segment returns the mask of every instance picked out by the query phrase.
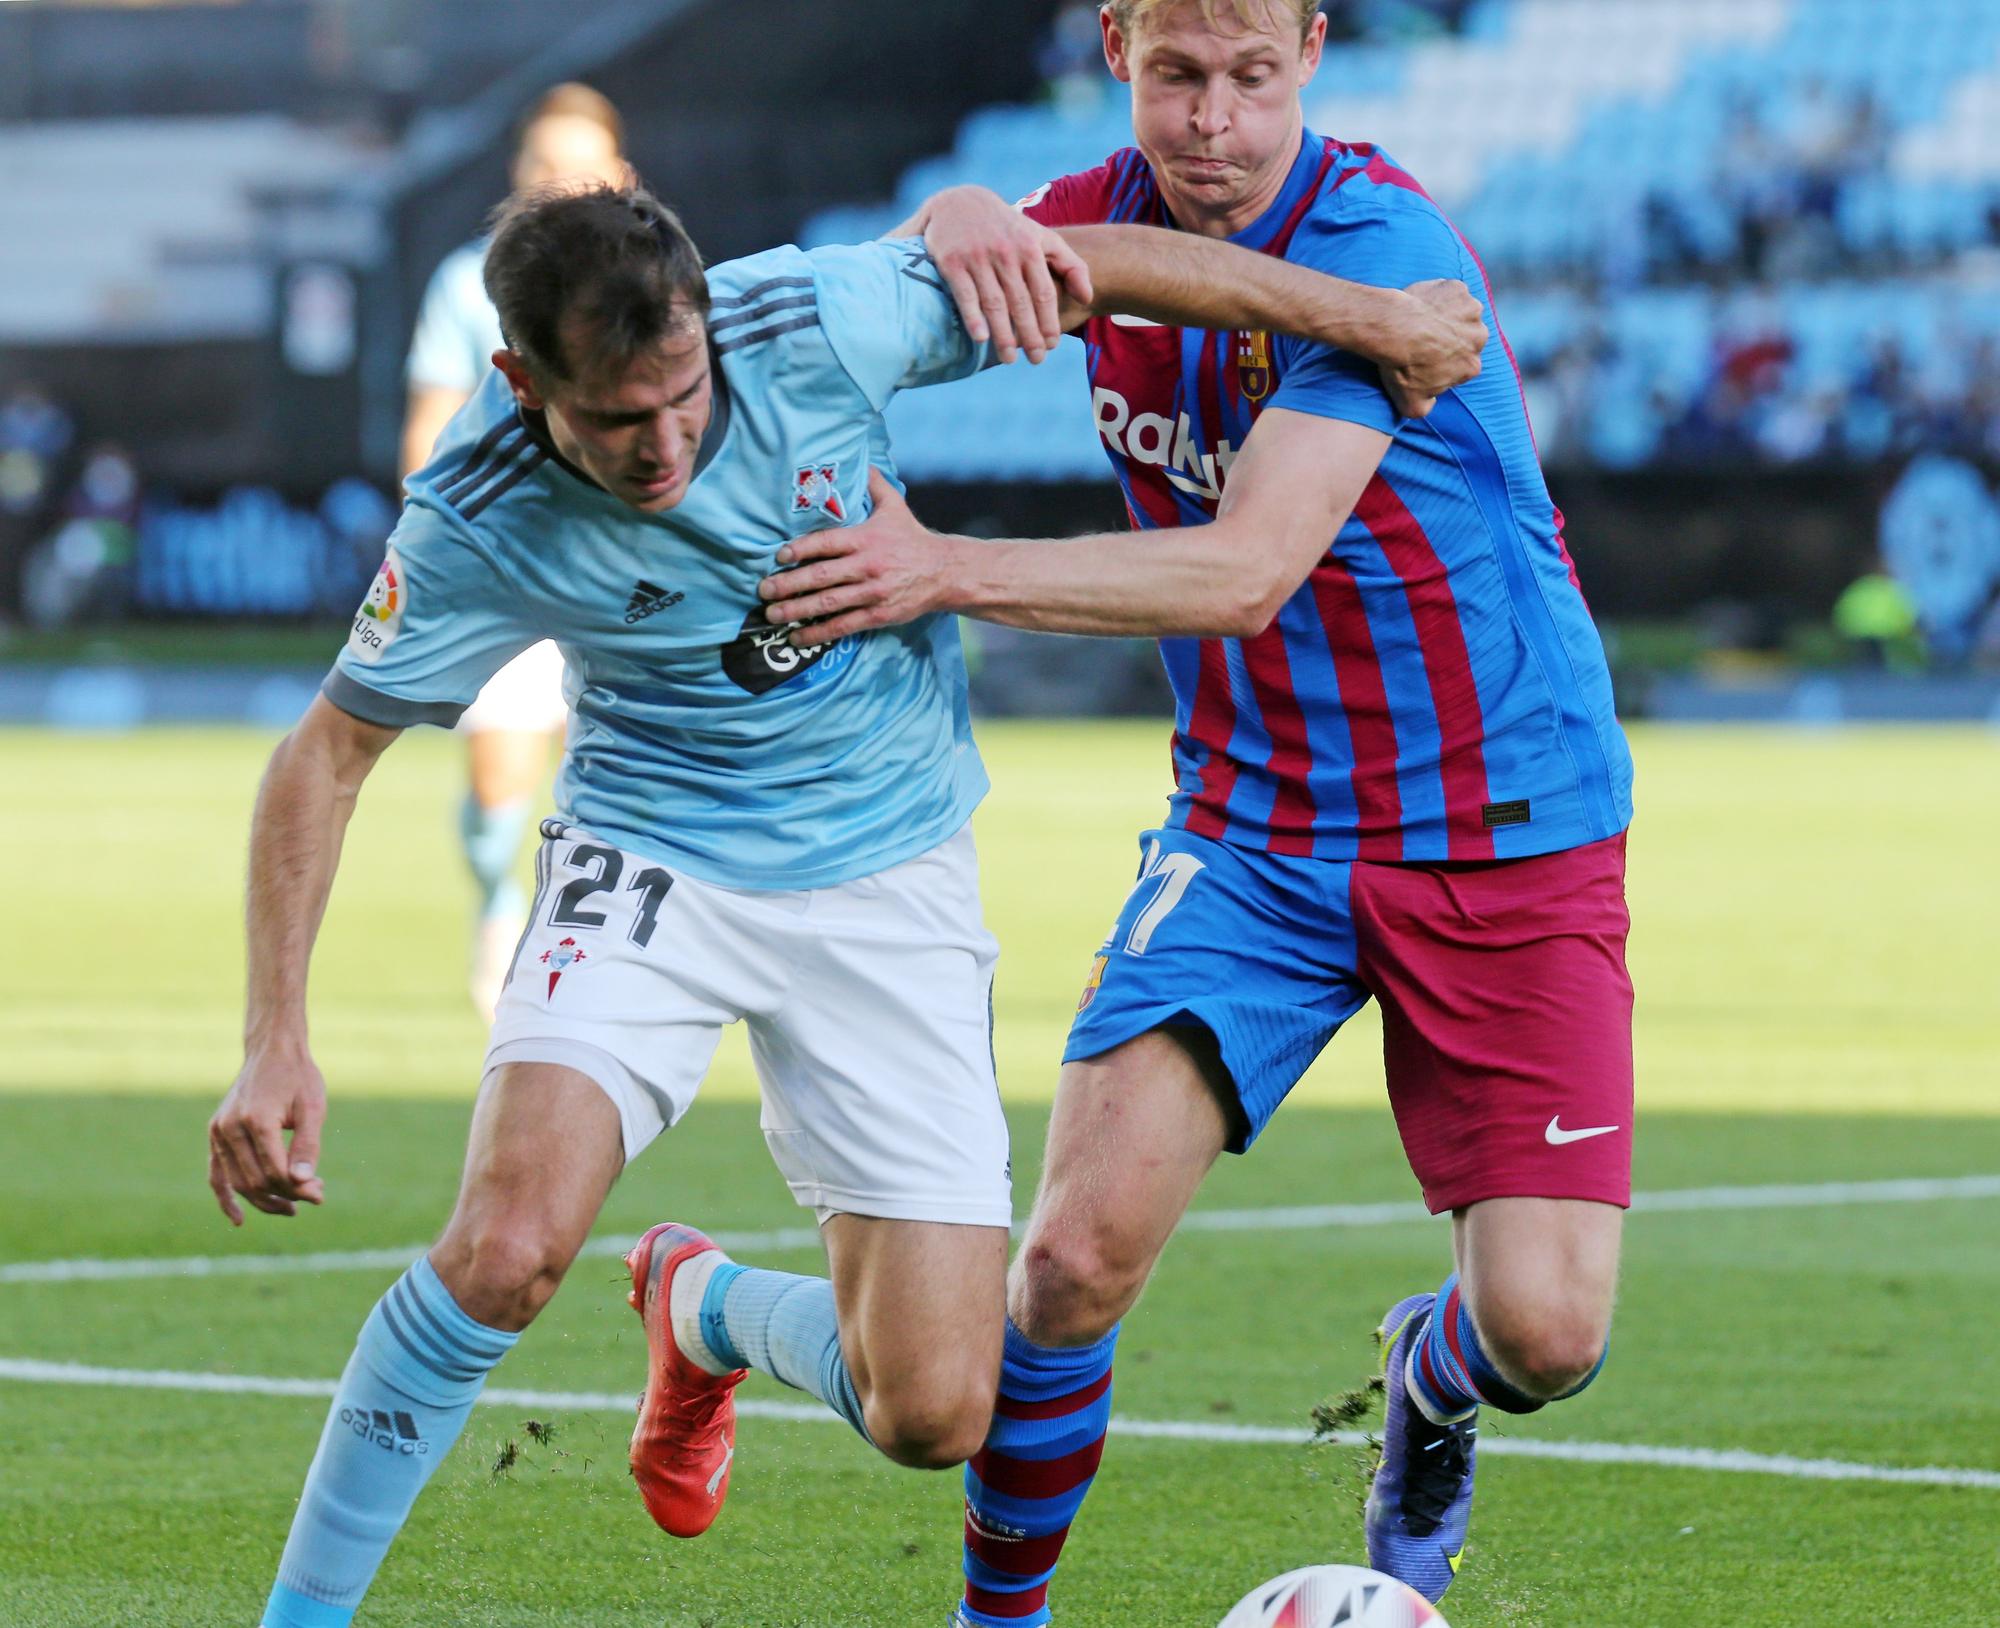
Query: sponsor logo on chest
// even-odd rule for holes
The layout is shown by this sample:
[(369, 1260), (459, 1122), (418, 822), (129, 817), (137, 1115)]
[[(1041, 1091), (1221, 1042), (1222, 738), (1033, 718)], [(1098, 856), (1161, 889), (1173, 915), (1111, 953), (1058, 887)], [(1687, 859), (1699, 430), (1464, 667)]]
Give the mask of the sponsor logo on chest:
[[(1208, 452), (1199, 445), (1190, 415), (1184, 411), (1171, 418), (1157, 412), (1134, 412), (1132, 401), (1123, 391), (1106, 384), (1093, 384), (1093, 414), (1098, 432), (1111, 450), (1134, 464), (1157, 467), (1177, 490), (1199, 499), (1219, 501), (1240, 448), (1224, 437)], [(1230, 355), (1240, 396), (1255, 409), (1270, 397), (1278, 379), (1268, 332), (1245, 330), (1230, 337)], [(1143, 380), (1156, 387), (1146, 392), (1155, 399), (1172, 399), (1172, 376), (1180, 370), (1179, 356), (1121, 346), (1115, 363), (1098, 369), (1098, 378), (1106, 375)]]
[(1097, 430), (1112, 451), (1137, 464), (1159, 467), (1177, 489), (1198, 498), (1219, 502), (1239, 449), (1225, 438), (1212, 453), (1201, 451), (1189, 415), (1182, 412), (1175, 421), (1156, 413), (1133, 414), (1130, 402), (1118, 391), (1100, 385), (1093, 391), (1093, 409)]
[(808, 683), (829, 680), (852, 662), (859, 642), (853, 638), (840, 639), (833, 644), (799, 648), (789, 642), (792, 625), (772, 625), (767, 619), (761, 603), (751, 611), (737, 637), (720, 650), (722, 671), (735, 685), (753, 695), (762, 695), (804, 675)]

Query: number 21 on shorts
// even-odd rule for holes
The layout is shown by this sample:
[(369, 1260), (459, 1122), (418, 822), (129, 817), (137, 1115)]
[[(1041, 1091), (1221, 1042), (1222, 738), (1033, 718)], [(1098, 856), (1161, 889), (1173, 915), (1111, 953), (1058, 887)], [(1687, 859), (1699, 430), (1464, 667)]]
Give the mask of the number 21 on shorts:
[[(571, 849), (564, 864), (570, 869), (584, 873), (560, 888), (547, 922), (553, 928), (602, 929), (607, 919), (605, 912), (583, 908), (594, 895), (616, 892), (624, 870), (624, 857), (616, 848), (581, 842)], [(625, 890), (642, 895), (627, 936), (639, 949), (645, 949), (653, 937), (661, 905), (675, 881), (664, 869), (649, 867), (634, 875)]]

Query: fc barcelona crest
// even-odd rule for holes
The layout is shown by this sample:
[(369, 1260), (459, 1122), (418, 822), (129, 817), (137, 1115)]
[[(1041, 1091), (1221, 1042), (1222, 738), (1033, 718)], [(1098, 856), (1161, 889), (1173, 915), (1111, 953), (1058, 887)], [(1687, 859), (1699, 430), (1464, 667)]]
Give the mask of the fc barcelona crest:
[(1237, 364), (1240, 390), (1243, 397), (1253, 403), (1261, 403), (1272, 389), (1273, 383), (1269, 335), (1262, 331), (1250, 331), (1237, 334)]

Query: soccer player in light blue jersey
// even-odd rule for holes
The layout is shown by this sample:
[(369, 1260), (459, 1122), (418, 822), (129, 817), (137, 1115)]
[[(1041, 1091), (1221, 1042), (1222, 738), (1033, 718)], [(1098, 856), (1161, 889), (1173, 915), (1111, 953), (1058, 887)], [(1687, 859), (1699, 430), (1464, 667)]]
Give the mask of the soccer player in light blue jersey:
[(688, 1227), (653, 1228), (630, 1257), (651, 1357), (632, 1465), (654, 1519), (682, 1537), (704, 1531), (723, 1502), (734, 1453), (732, 1389), (750, 1365), (818, 1396), (892, 1460), (921, 1467), (961, 1462), (983, 1439), (999, 1374), (1010, 1201), (1008, 1147), (989, 1043), (993, 943), (982, 924), (968, 818), (987, 785), (970, 733), (955, 623), (939, 616), (803, 654), (765, 620), (757, 585), (791, 539), (865, 514), (870, 464), (894, 469), (880, 414), (897, 391), (966, 376), (1006, 349), (1046, 350), (1060, 326), (1053, 270), (1073, 311), (1104, 306), (1186, 321), (1291, 329), (1457, 372), (1466, 350), (1462, 325), (1425, 300), (1352, 286), (1230, 247), (1131, 227), (1058, 234), (990, 206), (1026, 237), (951, 275), (967, 288), (965, 316), (920, 239), (759, 255), (705, 271), (675, 218), (636, 188), (518, 199), (499, 226), (484, 270), (509, 346), (413, 482), (402, 524), (319, 699), (272, 758), (252, 824), (246, 1063), (210, 1126), (210, 1186), (231, 1221), (325, 1200), (318, 1159), (326, 1090), (306, 1043), (305, 972), (351, 808), (372, 765), (405, 726), (454, 721), (494, 671), (539, 637), (560, 644), (575, 721), (539, 856), (537, 897), (498, 1007), (456, 1209), (439, 1243), (389, 1290), (368, 1318), (335, 1397), (263, 1619), (264, 1628), (345, 1628), (428, 1475), (456, 1438), (489, 1373), (557, 1288), (624, 1166), (689, 1109), (724, 1026), (746, 1021), (763, 1088), (766, 1139), (796, 1198), (821, 1216), (832, 1281), (739, 1267)]
[[(457, 815), (461, 849), (478, 893), (468, 985), (475, 1005), (490, 1020), (525, 918), (527, 901), (516, 879), (517, 863), (554, 743), (567, 723), (560, 653), (546, 640), (533, 645), (491, 677), (458, 723), (466, 742), (468, 785)], [(493, 371), (492, 355), (504, 347), (497, 316), (482, 284), (488, 239), (484, 234), (448, 255), (435, 270), (423, 296), (406, 365), (407, 394), (399, 474), (406, 479), (428, 463), (439, 434)], [(557, 84), (537, 98), (520, 120), (509, 179), (516, 193), (556, 184), (594, 180), (616, 185), (628, 178), (623, 122), (612, 102), (587, 84)]]

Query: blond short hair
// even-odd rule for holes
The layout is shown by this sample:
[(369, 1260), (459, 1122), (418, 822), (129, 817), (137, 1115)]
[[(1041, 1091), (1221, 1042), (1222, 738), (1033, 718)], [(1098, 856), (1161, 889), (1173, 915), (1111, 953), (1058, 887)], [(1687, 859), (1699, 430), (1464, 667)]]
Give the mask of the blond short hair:
[[(1249, 29), (1274, 16), (1295, 15), (1303, 41), (1320, 9), (1320, 0), (1195, 0), (1206, 23), (1219, 28), (1223, 26), (1221, 14), (1226, 10), (1234, 13), (1238, 23)], [(1108, 0), (1104, 7), (1121, 31), (1129, 37), (1138, 24), (1187, 0)]]

